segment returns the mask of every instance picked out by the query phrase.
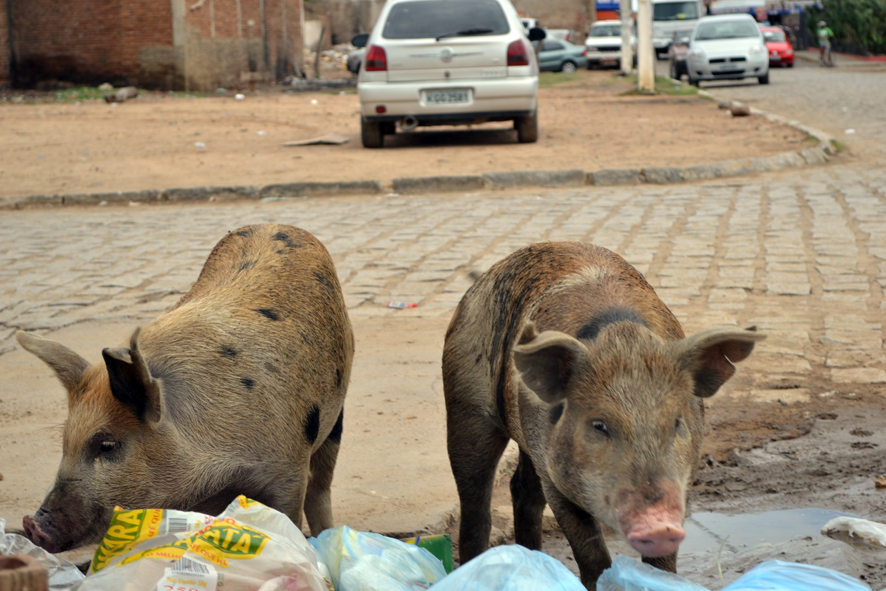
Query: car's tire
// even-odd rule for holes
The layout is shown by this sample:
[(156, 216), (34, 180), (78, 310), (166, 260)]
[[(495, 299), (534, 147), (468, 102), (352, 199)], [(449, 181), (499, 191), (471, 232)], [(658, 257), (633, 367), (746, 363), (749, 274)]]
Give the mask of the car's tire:
[(378, 122), (369, 122), (361, 118), (361, 137), (362, 143), (365, 148), (379, 148), (383, 147), (384, 141), (384, 134), (382, 130), (382, 124)]
[(383, 135), (396, 135), (396, 124), (393, 122), (385, 122), (381, 124), (381, 131)]
[(694, 86), (698, 88), (700, 83), (699, 79), (693, 78), (693, 76), (687, 71), (687, 76), (689, 84)]
[(538, 137), (538, 121), (537, 110), (530, 115), (523, 117), (519, 117), (514, 120), (514, 126), (517, 132), (518, 140), (521, 143), (533, 143), (537, 141)]
[(794, 66), (794, 62), (790, 62), (787, 66), (789, 68), (793, 68)]
[(670, 65), (669, 70), (669, 74), (672, 79), (680, 81), (681, 76), (674, 62), (671, 62)]
[(766, 74), (762, 76), (758, 76), (758, 80), (759, 84), (764, 85), (769, 84), (769, 73), (768, 70)]
[(573, 73), (578, 69), (575, 63), (571, 61), (565, 61), (561, 66), (560, 71), (564, 73)]

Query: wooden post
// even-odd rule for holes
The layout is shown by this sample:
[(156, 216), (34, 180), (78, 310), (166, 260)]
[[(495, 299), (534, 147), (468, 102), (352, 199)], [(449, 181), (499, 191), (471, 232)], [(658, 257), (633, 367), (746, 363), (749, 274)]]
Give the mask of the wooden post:
[(315, 63), (314, 67), (315, 79), (320, 79), (320, 56), (321, 52), (324, 42), (325, 34), (328, 26), (324, 23), (322, 27), (320, 36), (317, 44), (316, 51)]

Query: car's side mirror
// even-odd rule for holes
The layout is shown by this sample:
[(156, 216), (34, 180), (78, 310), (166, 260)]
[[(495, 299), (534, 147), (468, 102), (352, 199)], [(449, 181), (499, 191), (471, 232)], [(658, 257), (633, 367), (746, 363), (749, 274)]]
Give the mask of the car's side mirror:
[(356, 47), (359, 48), (365, 47), (368, 41), (369, 34), (363, 33), (354, 36), (351, 41), (351, 44)]
[(540, 41), (546, 38), (546, 31), (539, 27), (532, 27), (528, 33), (528, 37), (530, 41)]

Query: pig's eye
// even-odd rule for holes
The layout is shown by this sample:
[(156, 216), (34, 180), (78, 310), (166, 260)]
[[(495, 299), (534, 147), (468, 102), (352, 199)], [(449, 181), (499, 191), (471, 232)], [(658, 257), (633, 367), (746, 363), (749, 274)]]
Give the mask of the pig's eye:
[(105, 440), (107, 441), (102, 441), (100, 445), (100, 449), (101, 453), (111, 453), (115, 451), (119, 446), (119, 442), (111, 440)]
[(112, 436), (105, 433), (100, 433), (93, 437), (91, 448), (96, 458), (97, 457), (102, 457), (108, 459), (112, 458), (121, 448), (121, 442)]
[(594, 420), (591, 424), (596, 431), (608, 437), (610, 435), (608, 426), (602, 421), (598, 420)]

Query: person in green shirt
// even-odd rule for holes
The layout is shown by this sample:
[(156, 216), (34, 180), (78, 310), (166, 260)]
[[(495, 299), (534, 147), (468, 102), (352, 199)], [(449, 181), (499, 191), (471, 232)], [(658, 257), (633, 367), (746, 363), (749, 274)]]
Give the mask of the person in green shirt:
[(825, 21), (819, 21), (817, 25), (816, 34), (820, 50), (820, 64), (825, 64), (825, 56), (827, 52), (827, 62), (830, 63), (831, 61), (830, 40), (834, 35), (833, 31), (828, 27)]

